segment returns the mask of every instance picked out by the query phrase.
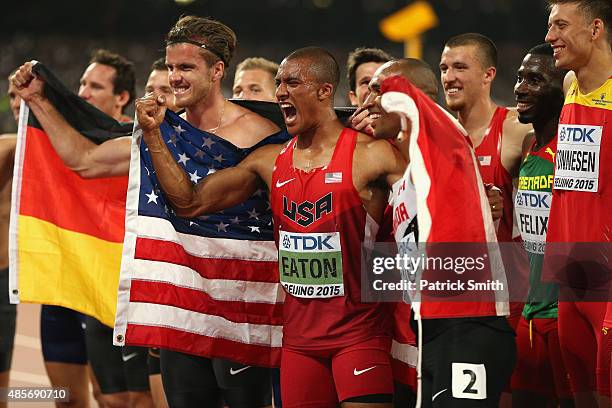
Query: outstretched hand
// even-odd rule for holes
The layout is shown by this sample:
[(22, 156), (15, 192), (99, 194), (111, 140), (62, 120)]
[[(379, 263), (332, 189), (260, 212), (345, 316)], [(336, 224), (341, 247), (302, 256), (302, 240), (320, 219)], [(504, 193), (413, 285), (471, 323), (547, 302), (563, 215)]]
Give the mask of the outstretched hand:
[(144, 97), (137, 99), (135, 105), (138, 122), (141, 128), (144, 132), (151, 131), (159, 128), (164, 119), (165, 113), (167, 108), (165, 98), (163, 95), (156, 96), (154, 93), (147, 93)]
[(28, 102), (37, 96), (39, 97), (43, 95), (44, 81), (38, 77), (31, 71), (36, 62), (34, 60), (23, 64), (10, 76), (9, 80), (15, 88), (17, 93), (24, 101)]

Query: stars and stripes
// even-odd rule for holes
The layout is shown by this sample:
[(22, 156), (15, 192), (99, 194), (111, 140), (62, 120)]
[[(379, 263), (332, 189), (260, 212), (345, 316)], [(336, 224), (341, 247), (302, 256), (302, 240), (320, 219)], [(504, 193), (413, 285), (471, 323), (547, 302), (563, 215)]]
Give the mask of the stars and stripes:
[[(144, 144), (133, 146), (124, 249), (115, 337), (115, 343), (161, 347), (203, 356), (225, 358), (250, 365), (271, 366), (279, 363), (282, 334), (281, 316), (284, 294), (278, 282), (277, 257), (273, 237), (267, 191), (260, 190), (242, 204), (218, 213), (190, 219), (181, 218), (164, 210), (171, 207), (159, 185), (154, 172), (139, 171), (146, 168), (153, 169), (150, 156)], [(242, 149), (217, 136), (195, 128), (172, 112), (168, 112), (161, 129), (165, 141), (175, 137), (176, 143), (165, 144), (194, 184), (219, 169), (236, 165), (255, 148)], [(285, 131), (268, 137), (257, 145), (285, 142), (290, 137)]]

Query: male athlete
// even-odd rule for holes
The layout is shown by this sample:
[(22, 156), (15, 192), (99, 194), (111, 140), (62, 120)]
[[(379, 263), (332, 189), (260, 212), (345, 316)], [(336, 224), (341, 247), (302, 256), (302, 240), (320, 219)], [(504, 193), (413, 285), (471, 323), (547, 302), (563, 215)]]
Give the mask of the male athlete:
[(333, 110), (333, 96), (339, 80), (339, 66), (330, 53), (320, 48), (310, 47), (295, 51), (283, 60), (278, 73), (276, 94), (289, 132), (297, 136), (286, 145), (270, 145), (256, 150), (236, 167), (219, 171), (193, 186), (166, 148), (158, 130), (166, 109), (161, 99), (143, 98), (137, 102), (137, 114), (159, 179), (166, 194), (178, 215), (188, 217), (215, 212), (240, 203), (252, 195), (263, 183), (271, 190), (271, 202), (279, 252), (279, 279), (288, 293), (284, 306), (284, 326), (281, 383), (284, 407), (330, 407), (340, 403), (344, 407), (391, 407), (393, 383), (389, 360), (390, 328), (387, 307), (374, 303), (365, 304), (360, 301), (360, 245), (372, 241), (385, 208), (390, 187), (403, 173), (405, 165), (403, 158), (388, 142), (377, 140), (343, 127)]
[(275, 102), (275, 78), (278, 68), (278, 64), (274, 62), (261, 57), (251, 57), (244, 60), (237, 65), (234, 80), (233, 89), (232, 87), (233, 98), (242, 99)]
[(612, 138), (611, 130), (612, 110), (612, 6), (609, 0), (549, 0), (550, 10), (546, 40), (552, 46), (557, 67), (574, 71), (575, 78), (568, 77), (565, 101), (559, 121), (552, 206), (550, 213), (545, 262), (544, 267), (560, 273), (559, 332), (561, 349), (569, 374), (577, 407), (610, 406), (610, 362), (612, 346), (609, 329), (612, 325), (612, 314), (609, 310), (605, 319), (606, 307), (610, 309), (609, 294), (612, 217)]
[[(88, 383), (85, 363), (89, 361), (101, 389), (103, 402), (111, 408), (129, 406), (148, 407), (152, 405), (146, 363), (146, 349), (128, 348), (122, 350), (112, 345), (112, 328), (108, 327), (91, 317), (86, 318), (85, 342), (82, 333), (82, 315), (72, 310), (54, 306), (43, 306), (41, 313), (41, 332), (43, 351), (52, 383), (70, 385), (74, 390), (75, 403), (87, 404)], [(32, 74), (32, 63), (28, 62), (21, 66), (10, 79), (18, 94), (25, 100), (47, 134), (52, 145), (67, 167), (84, 177), (94, 177), (104, 172), (108, 176), (115, 176), (127, 171), (130, 154), (117, 147), (126, 142), (129, 138), (114, 139), (98, 146), (81, 135), (69, 125), (44, 94), (44, 82)], [(78, 95), (83, 99), (118, 121), (131, 122), (130, 118), (123, 114), (135, 95), (135, 77), (133, 64), (121, 56), (106, 50), (96, 50), (92, 55), (88, 66), (81, 77)], [(117, 156), (128, 160), (124, 168)]]
[(555, 67), (552, 47), (548, 44), (541, 44), (531, 49), (524, 58), (517, 74), (517, 80), (514, 90), (517, 103), (518, 119), (523, 123), (532, 123), (535, 133), (535, 137), (520, 167), (518, 190), (515, 200), (515, 209), (518, 226), (529, 258), (530, 268), (530, 285), (529, 294), (517, 330), (517, 365), (512, 378), (513, 402), (514, 406), (546, 407), (557, 402), (563, 407), (573, 407), (573, 401), (565, 367), (560, 349), (557, 324), (558, 308), (558, 284), (542, 282), (542, 267), (552, 193), (552, 185), (557, 142), (556, 135), (560, 112), (563, 105), (563, 82), (566, 71)]
[[(421, 407), (497, 407), (500, 395), (510, 377), (514, 360), (514, 335), (505, 318), (492, 309), (484, 313), (484, 307), (471, 308), (465, 304), (453, 302), (442, 302), (435, 313), (432, 308), (427, 316), (421, 316), (420, 332), (422, 356), (421, 369)], [(408, 157), (411, 130), (413, 125), (410, 119), (410, 102), (407, 79), (428, 93), (429, 98), (435, 93), (430, 84), (431, 74), (422, 62), (410, 60), (404, 63), (391, 61), (377, 70), (370, 84), (371, 92), (368, 107), (374, 119), (372, 125), (375, 137), (389, 139)], [(417, 197), (410, 163), (402, 179), (393, 186), (394, 227), (396, 240), (401, 246), (400, 252), (409, 256), (415, 256), (416, 244), (419, 240), (416, 215), (417, 209)], [(422, 115), (447, 115), (440, 107), (429, 101), (421, 101)], [(471, 155), (471, 150), (467, 141), (463, 140), (463, 149)], [(455, 313), (455, 309), (462, 309), (462, 313)], [(395, 98), (394, 103), (387, 103), (391, 98)], [(450, 120), (447, 126), (455, 126)], [(471, 378), (472, 382), (466, 382), (466, 378)]]

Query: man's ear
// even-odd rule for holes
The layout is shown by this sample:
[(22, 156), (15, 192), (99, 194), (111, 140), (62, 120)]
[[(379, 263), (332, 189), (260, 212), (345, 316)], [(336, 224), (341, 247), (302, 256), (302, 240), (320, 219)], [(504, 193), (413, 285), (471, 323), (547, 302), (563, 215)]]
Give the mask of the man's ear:
[(122, 111), (124, 107), (128, 102), (130, 98), (130, 94), (126, 89), (118, 94), (115, 95), (116, 99), (116, 102), (120, 107)]
[(496, 68), (494, 67), (488, 67), (485, 71), (485, 75), (484, 79), (485, 83), (489, 83), (488, 84), (492, 83), (495, 78), (496, 74)]
[(219, 60), (215, 62), (211, 68), (212, 70), (212, 78), (210, 78), (214, 81), (220, 81), (223, 79), (225, 70), (225, 64), (224, 62)]
[(327, 99), (331, 97), (333, 98), (333, 85), (329, 83), (322, 83), (318, 89), (317, 94), (319, 100), (322, 100)]
[(604, 28), (608, 29), (607, 28), (602, 20), (598, 18), (597, 18), (592, 21), (593, 26), (592, 33), (592, 37), (595, 41), (596, 40), (603, 35), (606, 35), (606, 31)]
[(353, 91), (349, 91), (348, 96), (349, 96), (349, 100), (352, 106), (358, 106), (358, 99), (356, 93)]

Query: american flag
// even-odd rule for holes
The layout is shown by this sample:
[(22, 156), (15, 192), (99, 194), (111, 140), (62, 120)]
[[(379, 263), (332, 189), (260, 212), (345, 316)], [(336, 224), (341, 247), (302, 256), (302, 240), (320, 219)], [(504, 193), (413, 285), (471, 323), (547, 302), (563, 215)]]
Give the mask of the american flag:
[[(285, 294), (278, 282), (277, 258), (268, 193), (264, 185), (248, 200), (237, 206), (212, 215), (189, 219), (177, 217), (158, 184), (146, 144), (140, 142), (141, 131), (135, 126), (126, 213), (126, 226), (114, 340), (117, 345), (138, 345), (164, 348), (202, 356), (224, 358), (250, 365), (274, 366), (279, 364), (282, 339), (282, 306)], [(291, 137), (285, 131), (269, 136), (252, 148), (242, 149), (215, 135), (195, 128), (169, 110), (160, 129), (167, 147), (194, 184), (218, 170), (236, 165), (253, 150), (265, 144), (283, 143)]]

